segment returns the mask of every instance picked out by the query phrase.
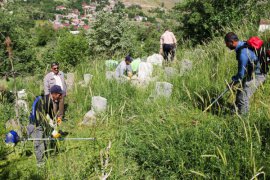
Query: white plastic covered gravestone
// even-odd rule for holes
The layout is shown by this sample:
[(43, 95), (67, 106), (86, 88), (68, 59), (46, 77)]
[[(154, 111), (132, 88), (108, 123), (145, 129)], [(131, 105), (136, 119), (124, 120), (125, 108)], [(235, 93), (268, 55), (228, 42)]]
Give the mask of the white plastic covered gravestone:
[(106, 111), (107, 107), (107, 99), (100, 96), (95, 96), (93, 97), (92, 98), (92, 110), (97, 113), (101, 113)]
[(153, 64), (151, 65), (155, 65), (162, 66), (163, 58), (163, 56), (159, 54), (154, 54), (152, 55), (147, 58), (147, 62)]
[(18, 99), (26, 99), (27, 98), (27, 94), (25, 89), (21, 89), (23, 90), (17, 91), (17, 93)]
[(28, 112), (29, 109), (28, 106), (27, 102), (25, 100), (19, 99), (18, 101), (18, 105), (19, 109), (23, 110), (24, 112)]
[(67, 77), (66, 81), (67, 89), (72, 89), (74, 85), (75, 79), (75, 74), (73, 73), (67, 73), (66, 76)]
[(88, 74), (84, 74), (84, 81), (85, 85), (88, 85), (91, 80), (93, 76), (94, 75)]
[(269, 30), (270, 30), (270, 20), (262, 19), (261, 18), (259, 25), (259, 29), (258, 30), (259, 32), (263, 32)]
[(157, 97), (163, 97), (161, 96), (168, 98), (170, 97), (172, 93), (173, 85), (167, 82), (157, 82), (156, 85), (155, 92), (154, 96)]
[(138, 73), (138, 79), (141, 80), (146, 80), (150, 79), (151, 75), (152, 77), (153, 68), (152, 64), (147, 62), (142, 62), (139, 64)]

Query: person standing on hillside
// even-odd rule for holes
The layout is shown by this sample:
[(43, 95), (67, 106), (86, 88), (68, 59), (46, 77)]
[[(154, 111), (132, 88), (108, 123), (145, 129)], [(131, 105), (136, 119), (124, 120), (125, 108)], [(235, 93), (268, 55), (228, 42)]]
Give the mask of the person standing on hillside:
[(232, 83), (229, 85), (232, 86), (236, 84), (240, 84), (240, 88), (237, 89), (236, 100), (235, 102), (238, 109), (239, 114), (247, 114), (249, 110), (249, 101), (251, 97), (262, 83), (265, 81), (265, 77), (266, 76), (261, 73), (260, 63), (254, 51), (250, 50), (247, 46), (246, 42), (240, 41), (235, 33), (231, 32), (230, 32), (225, 35), (225, 43), (227, 47), (231, 50), (235, 50), (236, 54), (236, 58), (238, 62), (238, 70), (237, 74), (232, 77)]
[[(48, 95), (40, 96), (37, 97), (32, 106), (32, 109), (30, 117), (30, 123), (27, 127), (27, 132), (29, 137), (30, 136), (33, 138), (48, 138), (51, 136), (54, 138), (58, 138), (62, 135), (57, 131), (57, 126), (60, 122), (56, 120), (56, 116), (54, 112), (54, 102), (59, 102), (62, 97), (63, 92), (61, 87), (57, 85), (55, 85), (50, 88), (50, 91)], [(47, 144), (46, 141), (35, 140), (34, 143), (35, 154), (36, 156), (38, 166), (40, 166), (44, 164), (43, 158), (45, 154)]]
[(171, 56), (170, 61), (172, 61), (174, 60), (176, 45), (177, 45), (177, 41), (174, 34), (167, 28), (163, 34), (161, 35), (160, 40), (160, 53), (161, 55), (163, 51), (163, 55), (164, 59), (168, 62), (169, 61), (168, 57), (170, 53)]
[(115, 74), (117, 78), (124, 77), (131, 78), (132, 74), (132, 69), (131, 65), (132, 59), (129, 55), (125, 57), (125, 60), (124, 60), (117, 66)]
[(57, 114), (58, 120), (61, 121), (62, 121), (64, 114), (64, 98), (66, 95), (66, 85), (64, 77), (64, 73), (61, 71), (59, 71), (59, 64), (58, 62), (54, 62), (52, 63), (51, 64), (51, 72), (50, 72), (45, 76), (44, 81), (44, 93), (45, 95), (49, 95), (50, 93), (50, 88), (55, 85), (56, 85), (60, 86), (63, 92), (62, 97), (59, 101), (55, 101), (53, 102), (54, 108), (54, 113)]

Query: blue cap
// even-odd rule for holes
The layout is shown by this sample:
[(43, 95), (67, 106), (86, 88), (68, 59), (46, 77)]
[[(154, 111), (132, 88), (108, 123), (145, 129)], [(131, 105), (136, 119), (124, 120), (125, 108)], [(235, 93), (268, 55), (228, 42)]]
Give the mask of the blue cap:
[(50, 93), (54, 93), (63, 94), (63, 92), (60, 86), (59, 85), (55, 85), (50, 88)]
[(133, 60), (129, 55), (125, 57), (125, 61), (133, 62), (131, 61)]

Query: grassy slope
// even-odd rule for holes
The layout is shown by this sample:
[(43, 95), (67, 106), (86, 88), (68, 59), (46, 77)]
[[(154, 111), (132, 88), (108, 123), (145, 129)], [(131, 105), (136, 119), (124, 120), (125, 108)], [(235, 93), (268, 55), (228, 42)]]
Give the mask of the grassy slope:
[[(38, 170), (35, 165), (35, 156), (25, 153), (33, 150), (32, 143), (28, 142), (22, 156), (18, 155), (21, 150), (20, 146), (16, 147), (16, 152), (2, 157), (1, 164), (1, 178), (10, 179), (18, 178), (25, 179), (37, 178), (48, 179), (97, 179), (103, 171), (100, 165), (100, 151), (104, 150), (110, 139), (112, 143), (109, 165), (106, 169), (107, 173), (112, 167), (111, 179), (118, 179), (181, 179), (207, 178), (236, 179), (249, 179), (257, 173), (264, 172), (269, 177), (269, 137), (268, 133), (269, 101), (269, 82), (266, 83), (263, 90), (258, 91), (252, 100), (251, 115), (243, 119), (228, 113), (227, 109), (233, 101), (233, 96), (227, 94), (221, 103), (224, 108), (216, 108), (205, 114), (200, 109), (206, 107), (210, 99), (217, 96), (224, 88), (224, 79), (230, 80), (230, 76), (234, 73), (236, 64), (234, 53), (229, 53), (224, 46), (222, 38), (217, 38), (207, 46), (202, 46), (195, 49), (179, 49), (177, 55), (178, 60), (189, 59), (193, 61), (194, 65), (192, 72), (182, 77), (165, 78), (162, 68), (155, 68), (155, 75), (162, 81), (171, 82), (174, 86), (172, 97), (168, 100), (163, 99), (153, 100), (147, 100), (154, 88), (154, 83), (145, 89), (137, 89), (128, 83), (122, 84), (105, 80), (105, 67), (102, 61), (93, 61), (80, 65), (76, 70), (76, 83), (74, 89), (69, 92), (67, 100), (68, 105), (67, 114), (69, 121), (63, 123), (62, 129), (70, 132), (69, 137), (97, 137), (97, 142), (59, 142), (60, 152), (55, 154), (53, 150), (44, 169)], [(79, 126), (78, 123), (82, 121), (83, 115), (90, 109), (91, 99), (95, 94), (108, 98), (108, 111), (98, 117), (96, 126), (90, 127)], [(35, 78), (26, 80), (24, 79), (17, 85), (30, 91), (29, 102), (33, 100), (34, 96), (41, 90), (40, 86), (42, 79)], [(81, 87), (78, 83), (82, 78), (84, 73), (90, 73), (94, 75), (93, 82), (87, 87)], [(179, 70), (180, 62), (172, 65)]]
[(161, 4), (164, 3), (164, 7), (167, 8), (172, 8), (175, 4), (176, 3), (183, 1), (181, 0), (122, 0), (122, 2), (127, 3), (138, 4), (144, 9), (149, 9), (157, 7), (161, 7)]

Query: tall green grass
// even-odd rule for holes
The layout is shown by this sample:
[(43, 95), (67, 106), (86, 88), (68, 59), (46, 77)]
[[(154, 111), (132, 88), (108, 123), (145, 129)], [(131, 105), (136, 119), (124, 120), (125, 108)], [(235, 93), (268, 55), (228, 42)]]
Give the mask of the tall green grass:
[[(66, 100), (68, 105), (66, 113), (67, 122), (63, 122), (62, 129), (69, 132), (69, 137), (96, 137), (97, 141), (85, 142), (72, 142), (66, 141), (58, 143), (59, 150), (49, 149), (50, 153), (45, 168), (37, 169), (35, 158), (33, 154), (33, 146), (32, 142), (27, 142), (25, 147), (19, 146), (15, 148), (16, 152), (8, 154), (12, 149), (4, 149), (1, 143), (1, 179), (97, 179), (101, 176), (103, 167), (100, 162), (100, 151), (105, 149), (110, 140), (112, 144), (107, 172), (112, 168), (110, 179), (253, 179), (268, 179), (270, 171), (269, 160), (269, 131), (270, 127), (269, 118), (270, 114), (269, 107), (269, 81), (255, 95), (251, 101), (251, 108), (249, 116), (241, 117), (228, 113), (235, 97), (229, 93), (220, 101), (220, 107), (216, 106), (206, 113), (201, 112), (210, 102), (215, 97), (225, 89), (225, 81), (229, 82), (231, 77), (237, 70), (237, 63), (235, 59), (235, 53), (227, 50), (223, 42), (223, 38), (216, 38), (210, 44), (199, 46), (195, 48), (184, 48), (177, 51), (178, 62), (170, 65), (179, 70), (183, 59), (190, 59), (193, 63), (193, 70), (181, 77), (177, 76), (169, 78), (164, 75), (162, 68), (156, 68), (154, 73), (159, 80), (171, 82), (174, 86), (172, 95), (170, 99), (161, 98), (154, 100), (149, 97), (154, 89), (155, 83), (151, 83), (147, 88), (137, 88), (128, 83), (120, 83), (105, 80), (105, 69), (104, 61), (98, 60), (90, 60), (79, 65), (74, 72), (76, 76), (76, 82), (73, 89), (69, 91)], [(99, 95), (108, 99), (108, 111), (98, 116), (97, 122), (93, 127), (79, 126), (84, 114), (91, 108), (91, 97)], [(16, 86), (20, 88), (26, 88), (29, 93), (28, 100), (30, 106), (36, 96), (42, 91), (42, 75), (28, 79), (22, 78)], [(14, 114), (10, 104), (5, 103), (1, 108), (5, 113), (1, 113), (1, 118), (6, 121)], [(78, 82), (83, 80), (83, 73), (89, 73), (93, 75), (93, 79), (87, 87), (80, 86)], [(22, 121), (27, 122), (27, 116), (23, 116)], [(247, 37), (240, 33), (241, 38)]]

